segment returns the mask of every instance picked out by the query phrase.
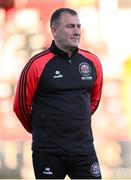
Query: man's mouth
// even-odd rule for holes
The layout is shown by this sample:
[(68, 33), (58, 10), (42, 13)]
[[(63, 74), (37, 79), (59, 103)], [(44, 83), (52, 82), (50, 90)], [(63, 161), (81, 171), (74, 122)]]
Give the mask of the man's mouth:
[(79, 42), (79, 38), (71, 38), (71, 40), (76, 41), (74, 42)]

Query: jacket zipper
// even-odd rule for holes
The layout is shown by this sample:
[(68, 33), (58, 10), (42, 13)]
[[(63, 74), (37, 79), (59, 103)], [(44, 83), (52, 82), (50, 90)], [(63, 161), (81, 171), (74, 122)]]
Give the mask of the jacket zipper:
[(71, 64), (72, 63), (70, 58), (69, 60), (69, 64)]

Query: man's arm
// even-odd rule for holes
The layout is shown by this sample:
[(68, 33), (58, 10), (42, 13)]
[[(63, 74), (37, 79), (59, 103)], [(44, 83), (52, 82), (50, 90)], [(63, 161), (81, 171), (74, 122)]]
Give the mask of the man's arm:
[(50, 53), (51, 52), (47, 49), (46, 51), (41, 52), (33, 57), (31, 59), (26, 65), (23, 70), (21, 74), (17, 85), (13, 108), (18, 118), (19, 119), (26, 130), (31, 133), (32, 130), (30, 120), (31, 120), (32, 102), (34, 97), (37, 90), (38, 85), (42, 72), (49, 60), (53, 58), (54, 56), (54, 54)]
[(101, 96), (102, 90), (103, 80), (103, 76), (102, 67), (100, 62), (98, 58), (97, 64), (96, 62), (95, 64), (97, 76), (93, 89), (91, 97), (91, 113), (93, 114), (96, 110), (99, 104)]
[(38, 77), (35, 65), (36, 64), (31, 62), (33, 61), (29, 61), (24, 68), (22, 72), (18, 81), (15, 95), (13, 109), (16, 114), (16, 115), (21, 122), (24, 127), (27, 131), (31, 133), (31, 126), (30, 122), (31, 116), (32, 100), (36, 91), (38, 83)]

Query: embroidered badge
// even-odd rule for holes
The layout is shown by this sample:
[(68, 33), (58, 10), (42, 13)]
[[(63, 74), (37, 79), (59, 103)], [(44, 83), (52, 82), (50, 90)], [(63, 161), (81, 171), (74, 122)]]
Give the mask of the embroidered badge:
[(98, 163), (94, 163), (94, 165), (93, 163), (90, 169), (91, 174), (95, 177), (99, 177), (100, 175), (100, 168)]
[(79, 66), (79, 72), (84, 76), (90, 76), (91, 74), (91, 67), (88, 63), (84, 62), (82, 62)]

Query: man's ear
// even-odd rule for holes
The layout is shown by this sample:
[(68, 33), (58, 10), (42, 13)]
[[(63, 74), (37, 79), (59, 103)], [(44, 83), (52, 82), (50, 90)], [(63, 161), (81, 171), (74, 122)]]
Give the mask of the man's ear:
[(53, 26), (51, 28), (52, 35), (55, 36), (56, 36), (56, 28), (57, 27)]

